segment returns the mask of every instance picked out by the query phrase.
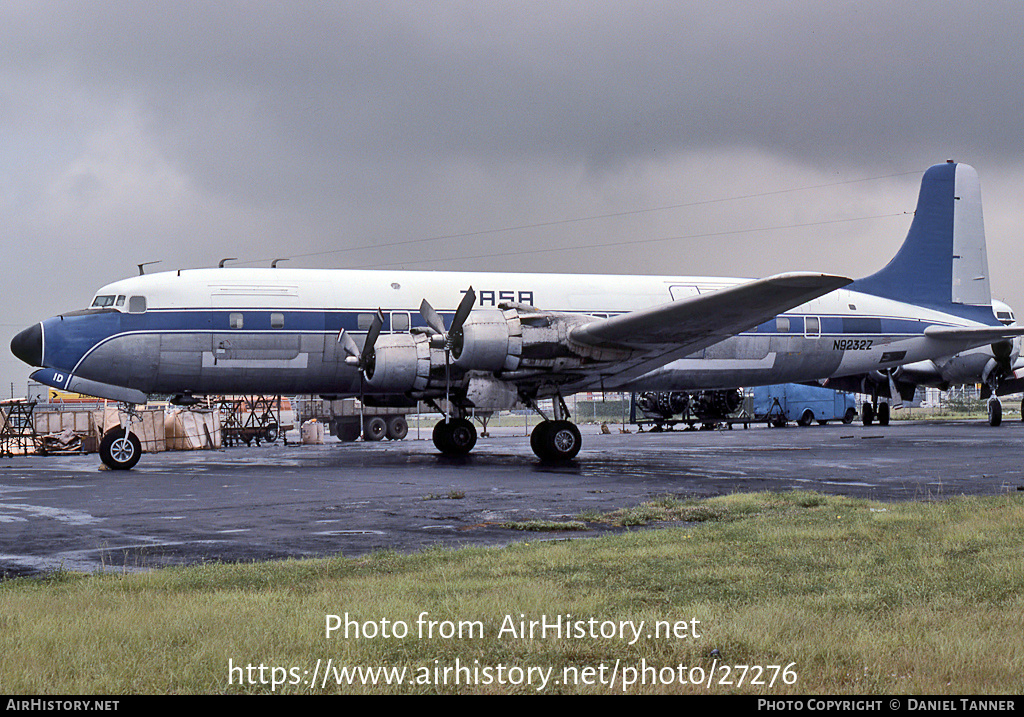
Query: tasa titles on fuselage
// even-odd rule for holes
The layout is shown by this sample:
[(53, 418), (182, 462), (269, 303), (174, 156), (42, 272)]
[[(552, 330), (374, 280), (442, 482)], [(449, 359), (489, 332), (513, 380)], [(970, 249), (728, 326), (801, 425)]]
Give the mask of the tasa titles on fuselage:
[[(477, 290), (478, 306), (496, 306), (502, 303), (518, 303), (532, 306), (534, 303), (534, 291), (496, 290)], [(461, 290), (461, 294), (466, 294), (468, 290)]]

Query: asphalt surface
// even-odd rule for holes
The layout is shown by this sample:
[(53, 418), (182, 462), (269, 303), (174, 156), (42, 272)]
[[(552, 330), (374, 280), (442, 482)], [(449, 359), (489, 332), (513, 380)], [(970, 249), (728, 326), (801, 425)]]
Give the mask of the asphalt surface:
[(1021, 459), (1024, 424), (1011, 420), (994, 429), (982, 421), (899, 421), (886, 428), (849, 425), (644, 433), (602, 435), (595, 426), (583, 426), (584, 448), (571, 465), (542, 465), (532, 454), (523, 429), (493, 429), (468, 458), (450, 459), (436, 453), (425, 425), (418, 441), (414, 425), (408, 441), (342, 444), (330, 438), (324, 446), (268, 445), (220, 450), (147, 454), (132, 472), (100, 471), (98, 455), (0, 458), (0, 578), (56, 571), (139, 570), (207, 561), (244, 561), (343, 554), (350, 557), (382, 549), (410, 551), (433, 545), (500, 545), (519, 540), (561, 539), (565, 533), (521, 533), (500, 526), (507, 521), (572, 519), (587, 510), (610, 511), (663, 495), (709, 496), (742, 491), (806, 489), (886, 501), (938, 499), (956, 495), (996, 495), (1024, 489)]

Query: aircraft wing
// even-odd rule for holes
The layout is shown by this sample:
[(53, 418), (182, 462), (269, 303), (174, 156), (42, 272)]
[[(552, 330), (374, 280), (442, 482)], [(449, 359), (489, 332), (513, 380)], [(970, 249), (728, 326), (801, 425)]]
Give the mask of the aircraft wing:
[(575, 328), (569, 334), (570, 341), (594, 349), (626, 350), (634, 352), (634, 357), (602, 372), (603, 377), (632, 378), (698, 351), (758, 325), (782, 313), (851, 283), (852, 279), (833, 275), (809, 273), (784, 273), (695, 296), (651, 308), (592, 322)]

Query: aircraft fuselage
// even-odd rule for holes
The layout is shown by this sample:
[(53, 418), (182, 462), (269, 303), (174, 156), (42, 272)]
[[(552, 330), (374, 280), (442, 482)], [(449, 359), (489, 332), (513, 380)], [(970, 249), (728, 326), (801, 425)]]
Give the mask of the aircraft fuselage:
[[(636, 311), (739, 284), (747, 280), (698, 277), (262, 269), (211, 269), (164, 273), (121, 280), (99, 289), (92, 308), (47, 319), (39, 324), (39, 356), (20, 355), (24, 359), (56, 374), (152, 394), (268, 393), (357, 394), (360, 390), (360, 371), (347, 360), (339, 335), (343, 330), (361, 341), (379, 307), (383, 313), (382, 335), (408, 333), (426, 325), (417, 308), (426, 296), (448, 321), (467, 287), (476, 286), (476, 309), (491, 309), (505, 303), (600, 318)], [(561, 382), (564, 389), (674, 390), (806, 381), (870, 372), (955, 353), (968, 347), (923, 336), (927, 326), (979, 326), (984, 313), (967, 306), (969, 318), (841, 288), (705, 349), (632, 379), (581, 379)]]

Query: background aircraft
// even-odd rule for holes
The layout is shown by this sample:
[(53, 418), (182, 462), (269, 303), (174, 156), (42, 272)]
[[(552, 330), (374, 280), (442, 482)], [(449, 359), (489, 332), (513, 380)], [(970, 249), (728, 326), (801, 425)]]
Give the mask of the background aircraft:
[[(998, 426), (1002, 419), (1002, 405), (998, 396), (1024, 391), (1024, 358), (1020, 357), (1021, 339), (1016, 336), (952, 356), (926, 360), (900, 366), (883, 372), (878, 371), (858, 376), (837, 377), (824, 382), (827, 387), (839, 390), (853, 391), (871, 396), (871, 402), (865, 402), (861, 410), (862, 419), (866, 426), (877, 420), (880, 425), (887, 425), (890, 417), (890, 405), (897, 407), (912, 399), (919, 386), (934, 387), (944, 391), (955, 385), (978, 384), (982, 385), (982, 399), (988, 399), (988, 417), (990, 425)], [(997, 300), (992, 300), (993, 315), (1004, 325), (1016, 326), (1015, 315), (1010, 306)], [(886, 403), (878, 399), (890, 399)]]

